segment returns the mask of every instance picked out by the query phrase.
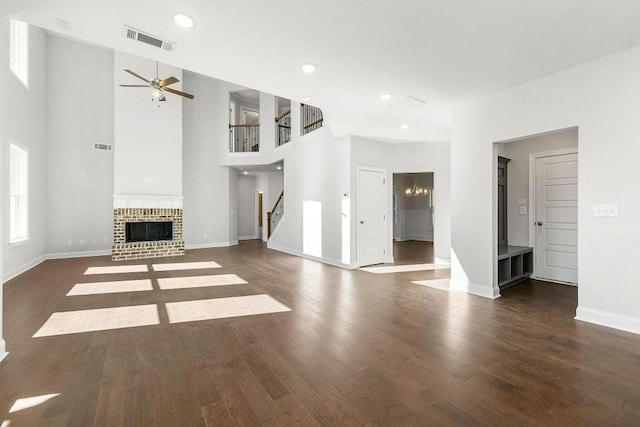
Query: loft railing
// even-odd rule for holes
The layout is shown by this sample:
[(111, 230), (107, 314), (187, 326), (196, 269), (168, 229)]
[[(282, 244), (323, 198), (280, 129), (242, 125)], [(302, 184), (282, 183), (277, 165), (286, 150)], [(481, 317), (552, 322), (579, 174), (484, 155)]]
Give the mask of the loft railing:
[(276, 146), (280, 146), (283, 145), (291, 140), (291, 111), (290, 109), (275, 117), (276, 127)]
[(323, 114), (320, 108), (309, 105), (301, 104), (301, 135), (305, 135), (323, 126)]
[(233, 125), (229, 124), (230, 138), (230, 152), (234, 153), (241, 152), (259, 152), (259, 125)]
[(269, 212), (267, 212), (267, 216), (268, 222), (267, 226), (268, 238), (271, 236), (272, 232), (278, 224), (284, 213), (284, 191), (282, 191), (274, 205), (273, 209)]

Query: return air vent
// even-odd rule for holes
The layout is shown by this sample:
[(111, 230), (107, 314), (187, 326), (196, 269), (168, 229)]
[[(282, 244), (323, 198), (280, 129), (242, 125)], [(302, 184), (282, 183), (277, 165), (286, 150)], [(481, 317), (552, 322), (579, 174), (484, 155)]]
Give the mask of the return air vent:
[(143, 32), (131, 27), (125, 25), (124, 28), (125, 29), (124, 34), (126, 38), (137, 41), (159, 48), (163, 49), (170, 52), (175, 48), (175, 43), (165, 40), (159, 38)]
[(409, 96), (388, 106), (391, 108), (401, 112), (406, 112), (419, 107), (425, 104), (425, 102), (419, 99), (412, 96)]
[(94, 150), (111, 151), (112, 151), (112, 146), (111, 144), (107, 144), (95, 143), (93, 145)]

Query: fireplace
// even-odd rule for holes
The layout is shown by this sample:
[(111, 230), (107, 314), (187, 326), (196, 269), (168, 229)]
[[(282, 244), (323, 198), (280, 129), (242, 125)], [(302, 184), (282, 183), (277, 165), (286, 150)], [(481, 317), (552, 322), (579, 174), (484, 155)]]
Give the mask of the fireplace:
[[(181, 197), (177, 203), (174, 198), (142, 196), (118, 196), (114, 201), (114, 231), (112, 253), (112, 259), (116, 261), (134, 259), (184, 255), (183, 228), (182, 224), (183, 216)], [(153, 207), (120, 207), (123, 206), (142, 206), (155, 206)], [(160, 207), (173, 205), (181, 207)]]
[(173, 223), (166, 221), (160, 221), (158, 222), (127, 222), (125, 225), (125, 239), (126, 243), (135, 242), (155, 241), (168, 240), (172, 240), (173, 232), (172, 234)]

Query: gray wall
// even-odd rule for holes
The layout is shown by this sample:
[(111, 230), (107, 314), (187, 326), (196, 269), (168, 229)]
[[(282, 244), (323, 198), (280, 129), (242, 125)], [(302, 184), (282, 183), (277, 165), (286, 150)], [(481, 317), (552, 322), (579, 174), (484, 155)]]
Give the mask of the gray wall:
[(238, 234), (239, 238), (257, 238), (255, 228), (257, 209), (255, 204), (256, 192), (256, 177), (248, 175), (240, 175), (238, 178), (238, 209)]
[(110, 251), (112, 243), (113, 199), (113, 151), (100, 151), (93, 148), (94, 143), (113, 144), (114, 116), (114, 97), (113, 52), (92, 47), (48, 34), (46, 46), (46, 126), (47, 130), (46, 147), (46, 210), (47, 214), (46, 253), (61, 253), (83, 251)]
[[(529, 154), (552, 151), (567, 148), (574, 148), (578, 146), (578, 129), (574, 129), (530, 138), (499, 145), (504, 149), (499, 152), (511, 160), (508, 164), (507, 196), (508, 212), (508, 241), (510, 245), (529, 246), (529, 228), (528, 215), (518, 213), (521, 206), (527, 207), (527, 212), (532, 206), (528, 206), (529, 190)], [(518, 199), (527, 199), (527, 205), (518, 205)]]
[[(3, 255), (4, 269), (3, 280), (9, 278), (40, 261), (43, 254), (45, 242), (45, 94), (45, 33), (40, 28), (29, 26), (29, 87), (27, 91), (9, 69), (9, 51), (4, 47), (0, 51), (0, 103), (4, 124), (0, 138), (3, 155), (1, 196), (3, 216), (3, 240), (1, 244), (5, 246)], [(29, 217), (29, 241), (17, 246), (7, 246), (9, 235), (8, 202), (8, 186), (9, 169), (8, 158), (9, 146), (11, 139), (28, 151), (29, 161), (28, 189), (29, 193), (28, 207)], [(2, 19), (0, 31), (5, 35), (3, 47), (8, 45), (9, 19)]]
[(218, 124), (212, 118), (225, 114), (228, 108), (224, 103), (218, 102), (220, 98), (228, 97), (227, 88), (218, 81), (195, 73), (184, 72), (184, 90), (195, 95), (195, 99), (183, 101), (183, 168), (184, 224), (184, 237), (187, 247), (197, 247), (216, 246), (233, 243), (238, 237), (229, 235), (230, 221), (230, 176), (228, 167), (220, 165), (220, 152), (217, 145), (225, 143), (214, 138)]

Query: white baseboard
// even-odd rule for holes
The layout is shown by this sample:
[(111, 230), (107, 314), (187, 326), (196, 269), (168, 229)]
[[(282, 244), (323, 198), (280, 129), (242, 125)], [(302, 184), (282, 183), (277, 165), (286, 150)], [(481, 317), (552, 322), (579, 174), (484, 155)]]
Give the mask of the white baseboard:
[(11, 280), (21, 274), (27, 271), (41, 263), (45, 260), (45, 256), (40, 256), (35, 259), (28, 262), (19, 267), (18, 267), (11, 271), (4, 274), (3, 279), (3, 284)]
[(498, 287), (491, 287), (483, 286), (471, 283), (465, 283), (452, 280), (450, 282), (450, 289), (467, 293), (486, 298), (495, 299), (499, 298), (501, 295)]
[(270, 249), (296, 256), (316, 261), (334, 266), (341, 268), (348, 269), (355, 269), (358, 267), (346, 264), (345, 264), (337, 260), (329, 258), (323, 257), (322, 258), (309, 255), (303, 253), (296, 250), (291, 249), (279, 246), (274, 244), (269, 241), (266, 248)]
[(254, 236), (256, 235), (252, 236), (240, 236), (239, 235), (238, 240), (254, 240), (258, 239), (258, 236)]
[(0, 363), (8, 354), (6, 351), (6, 347), (4, 339), (0, 338)]
[(585, 307), (579, 305), (576, 310), (576, 314), (575, 319), (582, 321), (629, 332), (637, 334), (640, 334), (640, 318), (632, 317)]
[(187, 244), (185, 245), (185, 249), (203, 249), (212, 248), (227, 247), (234, 246), (239, 244), (238, 240), (234, 240), (236, 241), (222, 242), (209, 243)]
[(94, 251), (69, 252), (52, 253), (43, 255), (45, 259), (54, 259), (75, 258), (86, 257), (101, 256), (105, 256), (112, 255), (112, 250), (98, 250)]

